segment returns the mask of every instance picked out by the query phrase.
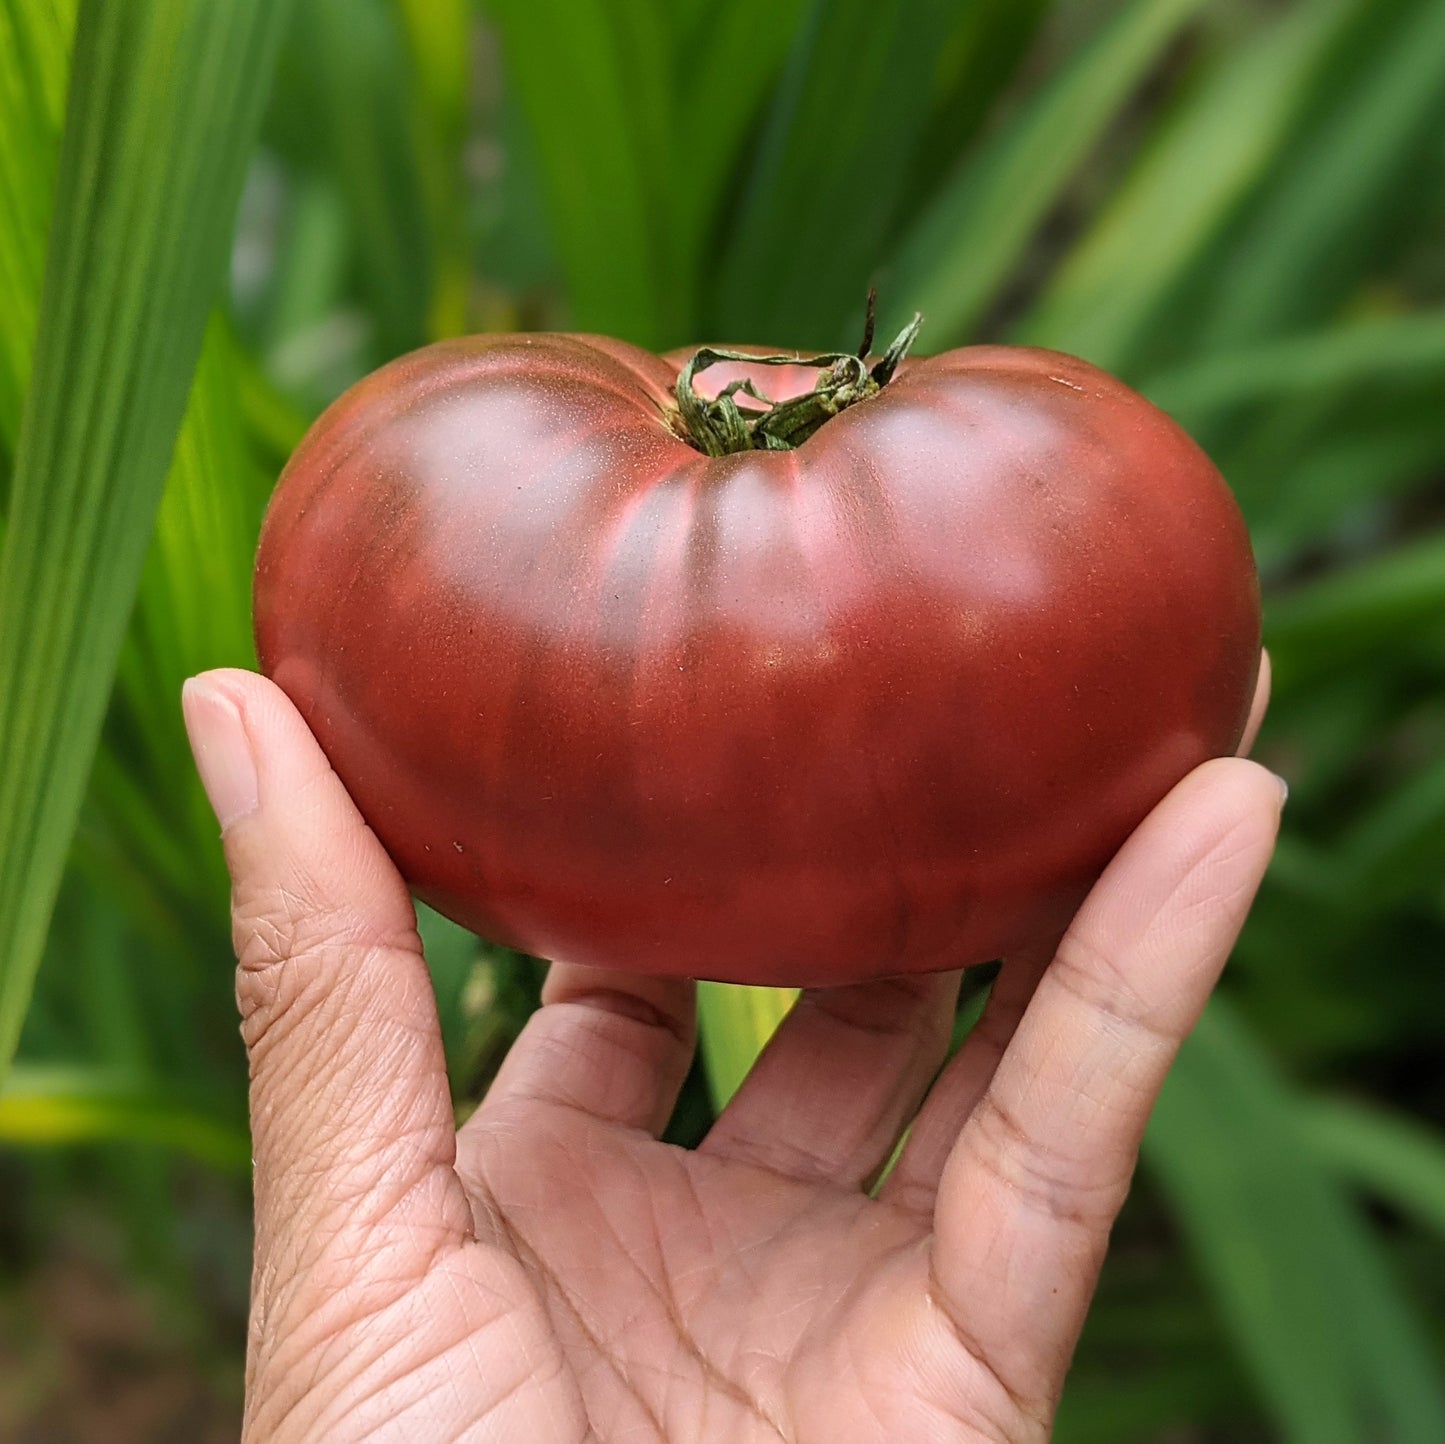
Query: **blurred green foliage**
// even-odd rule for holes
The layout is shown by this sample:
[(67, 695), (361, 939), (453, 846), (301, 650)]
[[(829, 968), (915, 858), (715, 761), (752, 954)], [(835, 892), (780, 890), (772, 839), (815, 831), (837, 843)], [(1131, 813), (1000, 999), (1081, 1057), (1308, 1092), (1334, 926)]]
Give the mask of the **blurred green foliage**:
[[(879, 285), (885, 333), (916, 307), (927, 313), (923, 352), (985, 338), (1054, 345), (1112, 368), (1175, 414), (1214, 454), (1248, 512), (1264, 576), (1277, 697), (1259, 751), (1293, 786), (1280, 853), (1221, 993), (1165, 1093), (1063, 1404), (1060, 1440), (1281, 1439), (1309, 1444), (1445, 1440), (1445, 613), (1445, 6), (1431, 0), (544, 0), (79, 0), (0, 0), (0, 1065), (20, 1049), (0, 1096), (0, 1232), (9, 1290), (89, 1229), (90, 1244), (160, 1302), (165, 1327), (235, 1374), (243, 1290), (245, 1193), (244, 1063), (232, 1016), (224, 869), (179, 727), (178, 687), (191, 671), (250, 660), (247, 578), (269, 485), (310, 418), (346, 384), (401, 350), (460, 331), (568, 326), (664, 347), (708, 339), (822, 348), (856, 341), (867, 286)], [(459, 1106), (476, 1097), (537, 997), (537, 967), (424, 916)], [(709, 988), (704, 1056), (716, 1098), (741, 1074), (780, 1009), (777, 997)], [(695, 1139), (713, 1107), (701, 1066), (680, 1106), (673, 1136)]]

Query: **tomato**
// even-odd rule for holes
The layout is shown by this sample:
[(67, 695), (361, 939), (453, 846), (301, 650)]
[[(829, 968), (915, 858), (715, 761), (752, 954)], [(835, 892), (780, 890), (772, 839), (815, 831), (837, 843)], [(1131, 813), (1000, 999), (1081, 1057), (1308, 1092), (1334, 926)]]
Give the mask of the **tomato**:
[[(482, 935), (542, 956), (619, 969), (774, 984), (829, 984), (982, 963), (1056, 932), (1143, 815), (1193, 766), (1237, 747), (1254, 687), (1261, 638), (1258, 586), (1246, 528), (1220, 474), (1174, 422), (1120, 382), (1078, 359), (1037, 349), (974, 347), (912, 362), (789, 448), (705, 455), (684, 437), (675, 394), (680, 363), (596, 336), (493, 335), (438, 344), (394, 362), (357, 385), (320, 418), (287, 467), (267, 515), (256, 568), (255, 625), (261, 664), (295, 701), (362, 811), (419, 897)], [(743, 359), (696, 374), (702, 396), (743, 378), (774, 399), (808, 390), (820, 368), (783, 373)]]

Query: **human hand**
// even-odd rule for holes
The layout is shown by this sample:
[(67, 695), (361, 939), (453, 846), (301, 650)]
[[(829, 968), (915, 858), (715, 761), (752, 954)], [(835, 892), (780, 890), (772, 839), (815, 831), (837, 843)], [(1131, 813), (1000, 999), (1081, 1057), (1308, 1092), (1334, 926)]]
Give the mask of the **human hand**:
[[(1282, 796), (1276, 778), (1246, 760), (1211, 761), (1180, 783), (1131, 838), (1092, 892), (1056, 951), (1008, 959), (981, 1021), (942, 1074), (959, 976), (921, 976), (805, 994), (699, 1149), (690, 1152), (658, 1142), (694, 1053), (692, 985), (554, 964), (543, 998), (475, 1115), (455, 1130), (432, 989), (406, 888), (285, 695), (259, 676), (223, 670), (187, 683), (184, 707), (200, 770), (220, 820), (231, 872), (242, 1032), (250, 1057), (257, 1227), (244, 1432), (247, 1441), (516, 1441), (520, 1444), (640, 1441), (1022, 1441), (1045, 1440), (1146, 1121), (1168, 1067), (1217, 980), (1272, 851)], [(912, 1119), (910, 1139), (875, 1201), (865, 1190)]]

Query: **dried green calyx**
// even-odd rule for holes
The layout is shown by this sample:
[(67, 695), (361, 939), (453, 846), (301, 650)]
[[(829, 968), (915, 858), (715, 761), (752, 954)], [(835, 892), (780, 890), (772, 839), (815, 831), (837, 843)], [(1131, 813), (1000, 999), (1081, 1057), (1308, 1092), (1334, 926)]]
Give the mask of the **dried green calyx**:
[[(834, 415), (874, 395), (887, 385), (912, 346), (923, 321), (917, 314), (880, 359), (870, 366), (867, 359), (873, 336), (873, 308), (871, 296), (864, 339), (858, 353), (828, 353), (811, 357), (782, 354), (761, 356), (707, 347), (697, 350), (680, 372), (675, 391), (680, 417), (679, 429), (695, 448), (713, 457), (751, 450), (790, 450), (802, 444)], [(786, 401), (774, 402), (747, 379), (730, 382), (711, 401), (698, 395), (694, 385), (696, 375), (719, 362), (817, 367), (821, 372), (812, 391)], [(760, 403), (762, 410), (739, 405), (739, 395)]]

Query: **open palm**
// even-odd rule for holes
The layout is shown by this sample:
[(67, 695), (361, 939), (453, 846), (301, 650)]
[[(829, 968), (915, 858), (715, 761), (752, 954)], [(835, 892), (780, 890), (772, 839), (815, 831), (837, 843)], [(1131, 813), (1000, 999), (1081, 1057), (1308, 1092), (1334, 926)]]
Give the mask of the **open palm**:
[[(692, 985), (555, 965), (535, 1014), (474, 1117), (455, 1130), (431, 989), (405, 888), (283, 693), (251, 674), (223, 671), (187, 684), (186, 711), (201, 772), (221, 820), (233, 877), (242, 1030), (251, 1056), (257, 1234), (246, 1414), (247, 1440), (543, 1441), (952, 1441), (1045, 1439), (1149, 1111), (1173, 1056), (1200, 1011), (1232, 945), (1272, 848), (1281, 797), (1275, 778), (1247, 761), (1213, 761), (1184, 780), (1121, 850), (1056, 951), (1008, 959), (980, 1024), (942, 1072), (957, 986), (956, 974), (806, 993), (699, 1150), (658, 1142), (694, 1052)], [(908, 1144), (875, 1198), (866, 1191), (910, 1122)]]

